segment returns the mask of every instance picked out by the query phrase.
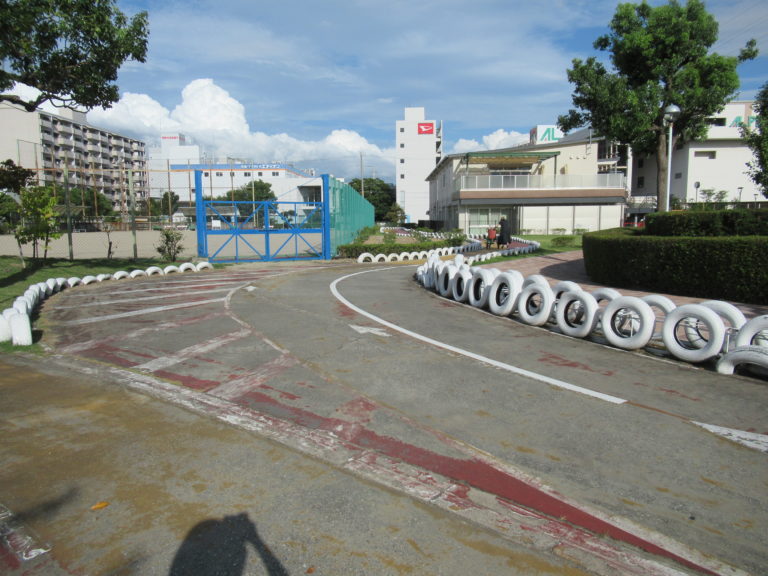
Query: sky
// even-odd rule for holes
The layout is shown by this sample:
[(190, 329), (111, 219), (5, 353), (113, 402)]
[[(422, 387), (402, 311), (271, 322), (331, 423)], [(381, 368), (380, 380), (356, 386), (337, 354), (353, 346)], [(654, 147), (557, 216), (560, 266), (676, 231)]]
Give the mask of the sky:
[[(510, 146), (527, 141), (529, 130), (536, 125), (553, 123), (570, 109), (572, 88), (565, 73), (574, 58), (606, 57), (592, 47), (595, 39), (605, 32), (618, 3), (613, 0), (281, 0), (273, 2), (239, 0), (118, 0), (118, 7), (129, 16), (145, 9), (149, 15), (149, 48), (146, 63), (128, 62), (119, 70), (120, 100), (111, 109), (88, 112), (91, 124), (145, 140), (150, 147), (158, 143), (161, 133), (183, 133), (211, 155), (242, 158), (258, 162), (284, 162), (351, 179), (363, 175), (395, 181), (395, 121), (403, 119), (404, 107), (425, 107), (427, 119), (442, 122), (444, 154)], [(720, 23), (720, 38), (713, 51), (734, 57), (749, 38), (756, 38), (762, 52), (758, 59), (739, 66), (742, 87), (737, 99), (752, 99), (768, 78), (768, 3), (763, 0), (707, 0), (706, 7)], [(650, 0), (656, 6), (665, 0)]]

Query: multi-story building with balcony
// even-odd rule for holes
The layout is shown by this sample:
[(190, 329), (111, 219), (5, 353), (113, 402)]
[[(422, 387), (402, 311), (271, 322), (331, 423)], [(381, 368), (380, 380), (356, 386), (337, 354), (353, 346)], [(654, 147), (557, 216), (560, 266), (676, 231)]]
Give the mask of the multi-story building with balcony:
[[(725, 105), (721, 112), (709, 118), (709, 128), (706, 140), (678, 144), (673, 151), (671, 161), (671, 207), (690, 207), (697, 203), (706, 201), (705, 191), (724, 192), (722, 201), (732, 205), (755, 206), (764, 199), (758, 187), (747, 174), (747, 163), (753, 160), (753, 154), (742, 138), (740, 128), (742, 123), (754, 129), (757, 116), (753, 101), (734, 101)], [(630, 210), (639, 215), (656, 210), (657, 183), (656, 179), (657, 167), (655, 156), (635, 155), (632, 172)]]
[(446, 156), (427, 177), (429, 184), (430, 217), (435, 228), (458, 229), (470, 235), (484, 235), (489, 226), (498, 224), (503, 216), (509, 221), (513, 234), (549, 234), (561, 232), (570, 234), (578, 230), (596, 230), (616, 227), (622, 225), (627, 194), (627, 152), (601, 138), (596, 138), (589, 129), (580, 130), (561, 138), (549, 138), (547, 143), (541, 143), (545, 127), (538, 127), (531, 132), (531, 144), (511, 148)]
[(130, 194), (129, 183), (131, 183), (137, 198), (145, 197), (148, 188), (144, 142), (123, 136), (88, 124), (86, 113), (63, 108), (56, 114), (43, 111), (28, 112), (17, 106), (2, 101), (0, 105), (0, 160), (11, 159), (18, 165), (36, 172), (38, 185), (68, 186), (101, 192), (111, 199), (114, 209), (125, 213)]

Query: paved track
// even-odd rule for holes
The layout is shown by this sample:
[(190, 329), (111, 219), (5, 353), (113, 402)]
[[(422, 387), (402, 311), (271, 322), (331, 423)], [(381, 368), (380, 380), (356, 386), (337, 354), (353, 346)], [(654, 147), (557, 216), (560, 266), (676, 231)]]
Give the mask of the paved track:
[[(40, 325), (60, 367), (87, 372), (279, 442), (345, 471), (487, 529), (512, 547), (524, 546), (548, 559), (534, 568), (514, 563), (516, 574), (578, 569), (597, 574), (759, 573), (768, 560), (767, 454), (721, 439), (696, 423), (768, 434), (768, 388), (763, 382), (741, 377), (729, 377), (641, 354), (623, 352), (533, 328), (445, 300), (415, 285), (411, 266), (315, 266), (286, 264), (107, 283), (66, 291), (46, 304)], [(458, 566), (425, 564), (416, 573), (465, 574)], [(512, 560), (517, 553), (508, 548), (501, 556)], [(453, 552), (468, 550), (453, 542)]]

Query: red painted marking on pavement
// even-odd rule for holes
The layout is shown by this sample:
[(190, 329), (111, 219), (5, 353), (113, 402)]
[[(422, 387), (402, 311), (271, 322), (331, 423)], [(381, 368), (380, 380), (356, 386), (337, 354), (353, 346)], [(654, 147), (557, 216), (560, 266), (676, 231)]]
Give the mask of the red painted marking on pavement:
[(359, 422), (369, 422), (371, 415), (377, 408), (376, 404), (365, 398), (360, 397), (352, 400), (338, 408), (340, 413), (354, 417)]
[(128, 368), (136, 366), (139, 362), (125, 357), (127, 356), (137, 356), (143, 358), (153, 358), (153, 356), (142, 354), (136, 351), (117, 347), (106, 344), (104, 345), (98, 345), (81, 352), (81, 356)]
[(220, 385), (219, 381), (200, 379), (187, 374), (181, 374), (164, 370), (158, 370), (153, 372), (153, 374), (159, 377), (187, 387), (193, 389), (207, 392)]
[(258, 388), (270, 390), (277, 392), (280, 397), (285, 399), (292, 400), (298, 400), (302, 398), (301, 396), (288, 392), (277, 389), (271, 386), (265, 384), (261, 384)]
[[(467, 489), (471, 487), (534, 510), (558, 522), (560, 532), (564, 534), (575, 526), (597, 535), (607, 536), (659, 556), (668, 558), (688, 567), (713, 576), (717, 574), (691, 561), (576, 507), (485, 462), (474, 458), (462, 459), (443, 455), (364, 428), (360, 423), (325, 417), (294, 407), (283, 405), (268, 395), (249, 390), (240, 400), (255, 409), (309, 428), (329, 431), (335, 434), (347, 444), (347, 448), (373, 450), (416, 467), (427, 470), (465, 485)], [(583, 533), (575, 536), (583, 539)]]
[(357, 313), (343, 304), (339, 303), (336, 306), (336, 311), (340, 316), (349, 318), (357, 316)]
[(691, 397), (684, 394), (676, 390), (660, 388), (659, 390), (668, 394), (696, 402), (700, 402), (702, 400), (699, 398)]
[(599, 371), (593, 369), (587, 365), (580, 362), (570, 360), (551, 353), (542, 353), (542, 355), (539, 359), (539, 362), (545, 363), (556, 366), (575, 368), (606, 376), (610, 376), (614, 374), (614, 371)]

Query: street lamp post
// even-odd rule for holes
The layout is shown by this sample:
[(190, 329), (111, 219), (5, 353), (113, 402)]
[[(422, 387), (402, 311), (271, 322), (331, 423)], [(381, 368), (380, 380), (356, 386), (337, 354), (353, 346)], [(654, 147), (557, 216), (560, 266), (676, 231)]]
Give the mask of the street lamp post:
[(664, 111), (664, 119), (668, 125), (668, 144), (667, 171), (667, 186), (665, 207), (665, 211), (669, 211), (671, 190), (672, 161), (673, 141), (673, 129), (674, 123), (681, 114), (681, 110), (676, 104), (669, 104)]
[(743, 187), (738, 187), (739, 199), (739, 203), (741, 203), (742, 199), (742, 197)]

